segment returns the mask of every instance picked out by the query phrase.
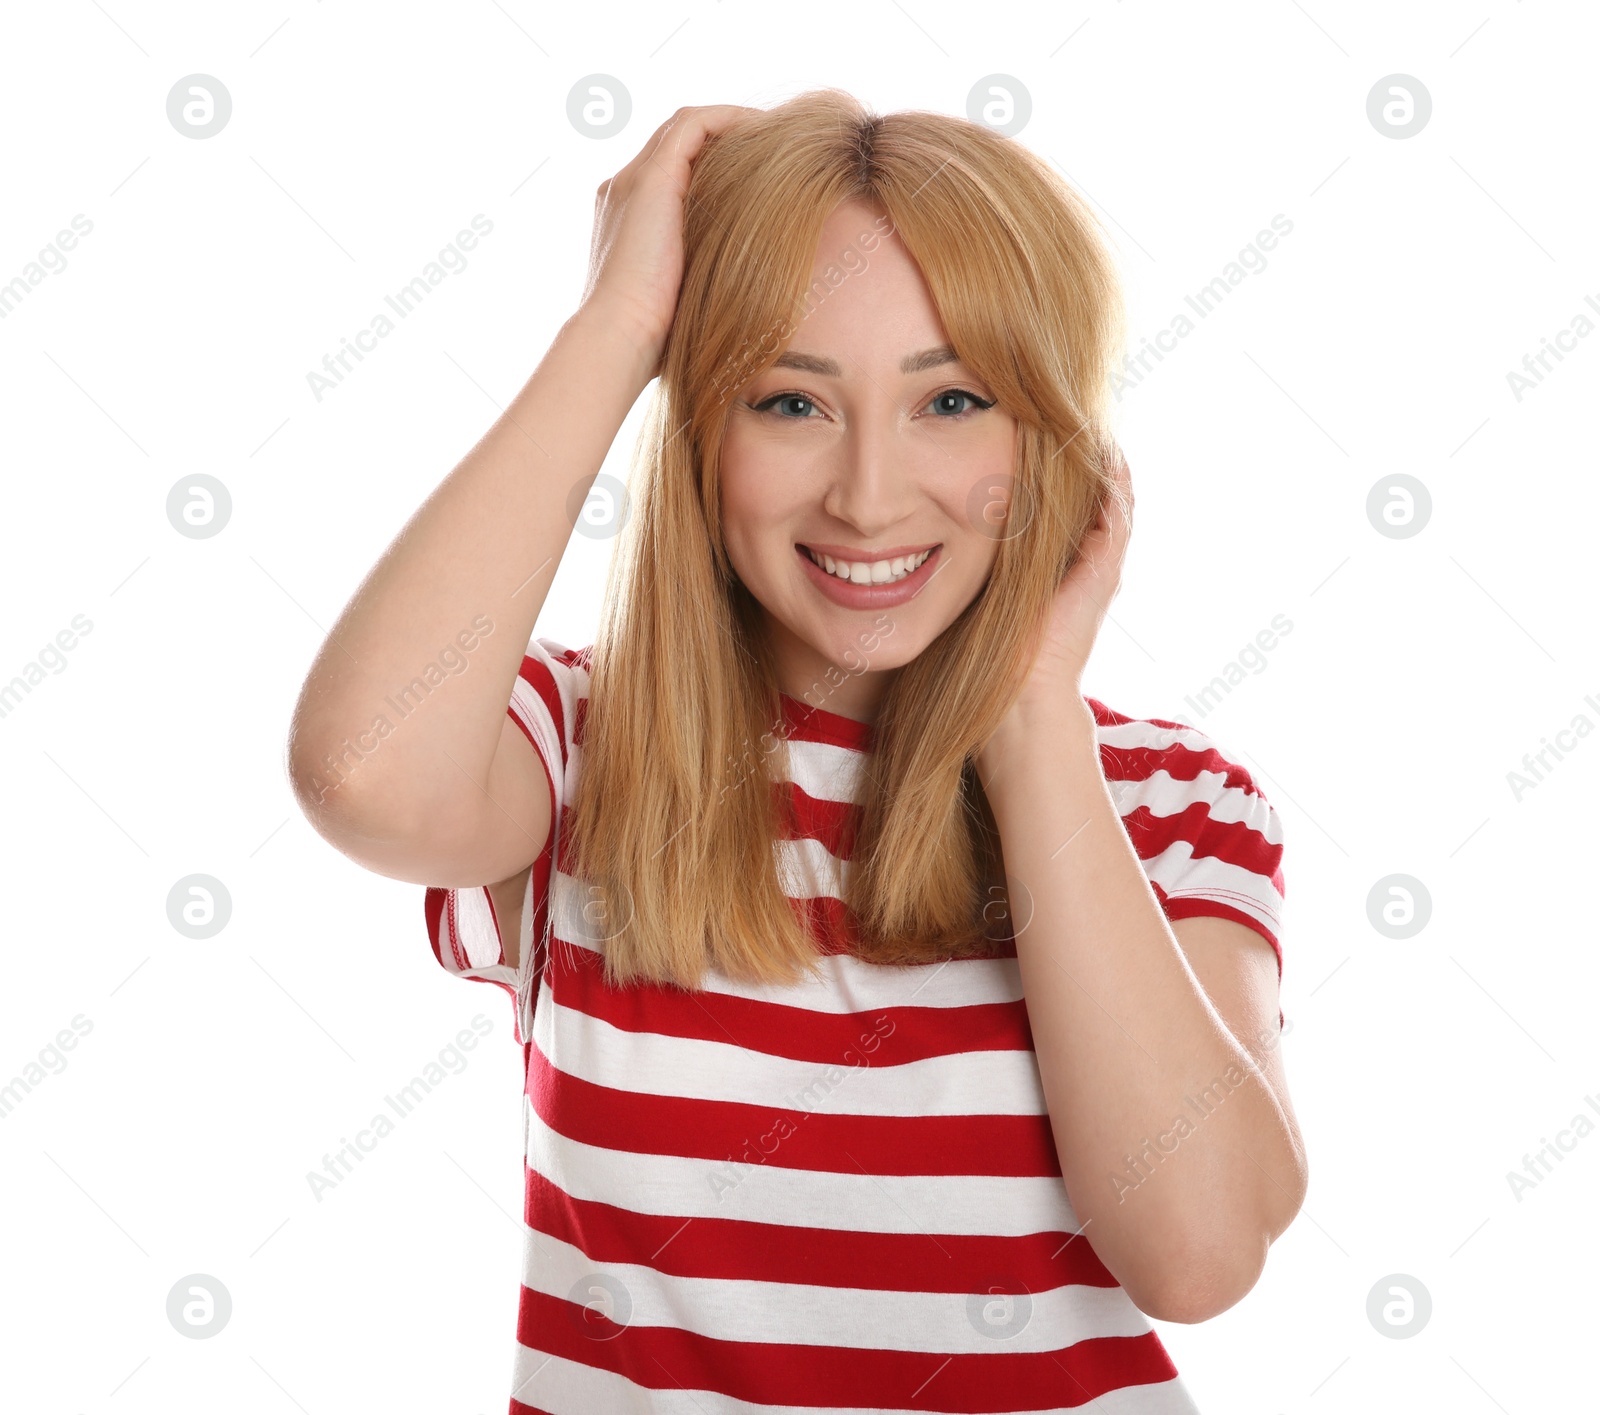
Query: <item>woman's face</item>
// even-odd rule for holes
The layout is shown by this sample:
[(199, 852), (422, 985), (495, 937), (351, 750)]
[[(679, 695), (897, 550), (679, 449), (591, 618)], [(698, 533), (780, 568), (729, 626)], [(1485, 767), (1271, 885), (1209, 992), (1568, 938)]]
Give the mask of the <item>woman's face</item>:
[[(777, 665), (780, 690), (818, 707), (870, 723), (895, 672), (922, 652), (972, 602), (986, 581), (998, 549), (993, 506), (1006, 498), (1014, 463), (1016, 420), (993, 403), (994, 394), (954, 356), (919, 269), (873, 208), (847, 201), (825, 223), (814, 264), (813, 302), (776, 364), (735, 393), (721, 450), (720, 486), (725, 542), (735, 572), (761, 606)], [(836, 559), (832, 576), (801, 548)], [(823, 273), (848, 274), (831, 289)]]

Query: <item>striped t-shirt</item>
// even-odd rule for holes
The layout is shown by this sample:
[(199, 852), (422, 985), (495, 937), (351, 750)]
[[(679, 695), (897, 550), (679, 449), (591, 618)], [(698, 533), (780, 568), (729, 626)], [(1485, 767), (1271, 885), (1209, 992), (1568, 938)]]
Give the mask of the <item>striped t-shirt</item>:
[[(857, 776), (871, 745), (872, 726), (783, 696), (784, 717), (797, 836), (779, 845), (784, 884), (817, 932), (824, 981), (749, 987), (712, 970), (698, 993), (654, 985), (606, 988), (578, 882), (565, 871), (561, 824), (581, 767), (590, 653), (533, 638), (508, 707), (548, 768), (556, 829), (529, 876), (517, 968), (505, 966), (488, 888), (426, 889), (426, 920), (436, 958), (451, 974), (501, 985), (512, 997), (525, 1066), (525, 1232), (511, 1415), (730, 1415), (734, 1412), (1104, 1412), (1173, 1415), (1196, 1410), (1157, 1334), (1081, 1235), (1059, 1169), (1014, 955), (901, 967), (867, 964), (849, 953), (842, 900)], [(1097, 722), (1102, 766), (1136, 850), (1168, 919), (1213, 914), (1248, 924), (1279, 950), (1282, 834), (1277, 815), (1246, 772), (1192, 726), (1126, 717), (1087, 697)]]

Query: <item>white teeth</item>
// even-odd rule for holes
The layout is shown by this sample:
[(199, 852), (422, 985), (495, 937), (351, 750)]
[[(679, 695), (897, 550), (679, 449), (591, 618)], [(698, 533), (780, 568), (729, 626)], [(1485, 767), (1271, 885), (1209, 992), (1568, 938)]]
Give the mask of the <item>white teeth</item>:
[(808, 556), (828, 573), (857, 584), (879, 584), (901, 579), (918, 568), (932, 554), (932, 549), (907, 557), (900, 557), (868, 563), (838, 560), (829, 555), (816, 553), (805, 547)]

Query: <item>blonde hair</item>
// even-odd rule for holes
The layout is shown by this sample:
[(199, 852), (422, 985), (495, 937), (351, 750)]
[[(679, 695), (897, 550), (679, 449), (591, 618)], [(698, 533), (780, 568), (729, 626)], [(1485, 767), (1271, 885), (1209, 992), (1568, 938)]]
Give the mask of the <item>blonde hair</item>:
[(887, 965), (1003, 952), (1005, 893), (993, 816), (970, 762), (1016, 698), (1054, 592), (1113, 485), (1108, 389), (1125, 330), (1116, 270), (1091, 212), (1049, 165), (1016, 142), (962, 118), (914, 110), (877, 116), (842, 90), (808, 91), (714, 136), (697, 159), (686, 200), (684, 272), (678, 308), (631, 472), (631, 516), (616, 546), (593, 654), (581, 768), (566, 828), (567, 869), (599, 895), (619, 930), (603, 942), (607, 981), (698, 985), (708, 965), (745, 983), (792, 983), (817, 970), (818, 946), (781, 882), (774, 845), (789, 828), (772, 754), (786, 751), (778, 686), (756, 603), (734, 573), (721, 535), (719, 453), (731, 396), (775, 360), (820, 292), (811, 277), (823, 222), (842, 201), (861, 200), (885, 216), (921, 270), (952, 346), (1017, 421), (1017, 456), (997, 558), (985, 587), (955, 621), (895, 675), (872, 728), (845, 902), (855, 919), (858, 958)]

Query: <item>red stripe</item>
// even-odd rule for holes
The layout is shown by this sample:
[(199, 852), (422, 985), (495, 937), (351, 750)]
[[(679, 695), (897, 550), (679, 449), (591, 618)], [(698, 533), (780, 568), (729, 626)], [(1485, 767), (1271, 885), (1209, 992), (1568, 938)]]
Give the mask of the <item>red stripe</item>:
[[(674, 1156), (720, 1162), (761, 1158), (771, 1166), (805, 1171), (890, 1176), (948, 1176), (1059, 1177), (1061, 1173), (1048, 1115), (890, 1115), (828, 1114), (794, 1107), (707, 1100), (624, 1091), (592, 1083), (554, 1068), (535, 1045), (531, 1050), (526, 1092), (536, 1112), (549, 1127), (567, 1140), (623, 1153)], [(848, 1082), (846, 1067), (818, 1074), (817, 1095), (826, 1095)]]
[(820, 742), (861, 751), (871, 751), (873, 736), (872, 725), (837, 713), (820, 706), (814, 707), (802, 700), (780, 692), (779, 707), (786, 734), (790, 739)]
[(1137, 1337), (1090, 1338), (1050, 1352), (1008, 1352), (997, 1338), (994, 1351), (960, 1354), (721, 1340), (667, 1326), (619, 1325), (600, 1310), (604, 1292), (596, 1283), (588, 1305), (523, 1289), (517, 1340), (525, 1346), (620, 1375), (650, 1390), (712, 1391), (732, 1399), (756, 1403), (910, 1409), (933, 1412), (1008, 1412), (1078, 1406), (1122, 1387), (1172, 1380), (1177, 1371), (1153, 1331)]
[(853, 858), (854, 841), (861, 808), (854, 802), (841, 802), (812, 797), (793, 781), (772, 783), (780, 798), (780, 820), (791, 823), (787, 839), (818, 841), (842, 862)]
[[(952, 1008), (906, 1005), (839, 1014), (705, 990), (691, 992), (671, 986), (640, 983), (617, 989), (604, 984), (602, 956), (592, 948), (562, 947), (552, 968), (552, 988), (556, 987), (555, 972), (560, 971), (559, 1004), (629, 1033), (661, 1035), (736, 1046), (747, 1051), (822, 1065), (892, 1065), (981, 1051), (1032, 1052), (1033, 1038), (1024, 1001), (978, 1003)], [(915, 989), (917, 974), (908, 976), (907, 995)]]
[(998, 1273), (1032, 1294), (1068, 1285), (1110, 1288), (1118, 1285), (1084, 1236), (1058, 1231), (1009, 1236), (932, 1233), (889, 1233), (638, 1212), (605, 1203), (572, 1197), (538, 1171), (526, 1167), (524, 1218), (529, 1226), (581, 1251), (590, 1263), (633, 1264), (647, 1254), (650, 1269), (675, 1277), (780, 1282), (885, 1291), (963, 1293), (979, 1291)]
[(441, 967), (446, 966), (441, 946), (443, 935), (443, 916), (449, 891), (443, 887), (427, 886), (425, 890), (424, 907), (426, 928), (433, 953)]
[(1250, 913), (1217, 899), (1201, 897), (1180, 897), (1175, 899), (1162, 899), (1162, 906), (1169, 920), (1174, 921), (1198, 917), (1220, 917), (1242, 924), (1259, 934), (1271, 945), (1277, 959), (1280, 984), (1282, 976), (1282, 947), (1273, 931)]
[(519, 675), (537, 694), (543, 702), (555, 727), (562, 755), (561, 765), (565, 768), (567, 757), (567, 738), (565, 730), (564, 711), (559, 687), (547, 666), (540, 660), (531, 655), (525, 655), (519, 669)]
[(1150, 859), (1180, 840), (1190, 844), (1194, 858), (1216, 858), (1276, 881), (1279, 876), (1282, 845), (1268, 841), (1262, 833), (1243, 822), (1217, 821), (1210, 814), (1205, 802), (1196, 802), (1170, 815), (1155, 815), (1143, 804), (1121, 818), (1141, 859)]

